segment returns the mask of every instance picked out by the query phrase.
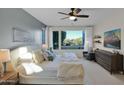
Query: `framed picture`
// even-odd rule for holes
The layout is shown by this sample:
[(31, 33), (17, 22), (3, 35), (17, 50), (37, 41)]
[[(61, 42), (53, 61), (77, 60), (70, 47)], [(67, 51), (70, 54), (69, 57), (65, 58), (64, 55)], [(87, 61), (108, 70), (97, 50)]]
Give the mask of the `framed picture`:
[(29, 32), (19, 28), (13, 28), (13, 42), (33, 42), (33, 35)]
[(121, 29), (114, 29), (116, 30), (112, 30), (104, 33), (104, 46), (109, 48), (120, 49), (121, 49)]

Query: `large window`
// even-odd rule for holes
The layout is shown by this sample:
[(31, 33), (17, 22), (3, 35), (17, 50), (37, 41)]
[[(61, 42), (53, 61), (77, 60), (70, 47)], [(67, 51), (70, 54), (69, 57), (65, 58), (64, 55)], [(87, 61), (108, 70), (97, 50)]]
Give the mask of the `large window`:
[(59, 49), (59, 32), (57, 31), (53, 31), (53, 49)]
[[(61, 32), (57, 31), (53, 31), (53, 49), (59, 49), (59, 47), (62, 49), (83, 49), (84, 47), (85, 35), (84, 31), (80, 30), (76, 31), (78, 30), (71, 31), (73, 30), (68, 30), (64, 31), (59, 31)], [(59, 39), (59, 34), (60, 36), (61, 39)], [(62, 46), (59, 46), (60, 45)]]
[(62, 31), (61, 34), (61, 49), (83, 49), (84, 47), (84, 32), (82, 31)]

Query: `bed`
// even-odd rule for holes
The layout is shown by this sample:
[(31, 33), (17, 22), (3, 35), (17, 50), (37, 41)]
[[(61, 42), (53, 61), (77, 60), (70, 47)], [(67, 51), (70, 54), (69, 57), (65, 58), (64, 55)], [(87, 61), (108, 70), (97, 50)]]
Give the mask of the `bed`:
[[(41, 63), (35, 63), (43, 69), (43, 71), (36, 73), (30, 74), (32, 75), (27, 75), (22, 73), (22, 69), (19, 69), (19, 65), (16, 66), (16, 70), (19, 72), (20, 78), (19, 76), (20, 80), (20, 84), (42, 84), (40, 85), (44, 84), (46, 85), (53, 84), (51, 85), (56, 84), (63, 84), (61, 85), (65, 84), (63, 85), (68, 84), (83, 84), (83, 77), (78, 77), (66, 79), (59, 79), (57, 75), (59, 67), (61, 63), (65, 62), (73, 64), (81, 64), (83, 66), (81, 60), (77, 58), (76, 57), (74, 54), (70, 54), (66, 53), (63, 55), (57, 55), (55, 59), (52, 61), (45, 61)], [(83, 74), (85, 73), (83, 72), (82, 72)]]

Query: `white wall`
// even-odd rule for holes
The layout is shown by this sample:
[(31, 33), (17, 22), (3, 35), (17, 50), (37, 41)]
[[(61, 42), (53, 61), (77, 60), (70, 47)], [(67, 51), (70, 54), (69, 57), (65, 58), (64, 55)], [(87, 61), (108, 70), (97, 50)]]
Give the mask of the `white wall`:
[(117, 11), (113, 13), (113, 16), (112, 16), (107, 19), (106, 19), (102, 22), (98, 24), (94, 27), (94, 35), (101, 35), (102, 37), (101, 41), (102, 39), (102, 44), (94, 44), (95, 49), (96, 48), (99, 48), (105, 50), (111, 51), (115, 49), (109, 48), (104, 47), (103, 43), (104, 37), (104, 32), (109, 31), (115, 29), (121, 28), (121, 50), (117, 50), (124, 54), (124, 9), (120, 9), (120, 11)]
[(22, 29), (26, 31), (29, 31), (33, 33), (35, 37), (37, 37), (33, 43), (40, 44), (40, 38), (37, 38), (40, 36), (36, 35), (38, 36), (35, 36), (35, 31), (36, 33), (36, 34), (41, 31), (43, 23), (40, 22), (33, 17), (22, 9), (10, 8), (1, 8), (0, 11), (0, 48), (10, 48), (17, 47), (21, 45), (22, 47), (22, 45), (26, 45), (26, 43), (22, 42), (13, 42), (13, 35), (12, 31), (13, 32), (12, 28), (15, 27)]
[[(92, 35), (93, 37), (92, 32), (93, 31), (92, 27), (83, 27), (79, 26), (75, 27), (71, 26), (73, 27), (65, 27), (59, 26), (61, 27), (49, 27), (48, 32), (48, 37), (47, 41), (48, 39), (47, 45), (48, 43), (49, 47), (52, 47), (53, 46), (52, 41), (53, 43), (52, 38), (52, 32), (54, 31), (58, 31), (71, 30), (79, 30), (86, 31), (87, 32), (86, 37), (85, 39), (91, 41), (90, 45), (92, 45)], [(61, 45), (59, 42), (59, 47), (60, 45), (59, 50), (53, 50), (58, 53), (69, 52), (73, 52), (77, 54), (79, 56), (77, 57), (82, 57), (82, 53), (83, 49), (67, 49), (69, 50), (65, 49), (67, 50), (62, 49), (61, 51), (61, 47), (60, 49)], [(61, 37), (59, 37), (60, 42), (61, 41)], [(89, 36), (89, 34), (90, 34), (90, 35)]]

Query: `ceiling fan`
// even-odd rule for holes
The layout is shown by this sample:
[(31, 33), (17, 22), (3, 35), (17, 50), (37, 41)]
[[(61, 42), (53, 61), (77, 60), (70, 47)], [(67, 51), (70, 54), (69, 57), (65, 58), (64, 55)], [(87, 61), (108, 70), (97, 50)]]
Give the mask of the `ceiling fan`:
[(79, 8), (71, 8), (71, 12), (69, 13), (57, 12), (60, 14), (67, 15), (67, 17), (61, 18), (63, 20), (69, 18), (70, 20), (77, 21), (78, 16), (80, 18), (88, 18), (90, 16), (88, 15), (78, 15), (80, 11), (81, 13), (81, 9)]

